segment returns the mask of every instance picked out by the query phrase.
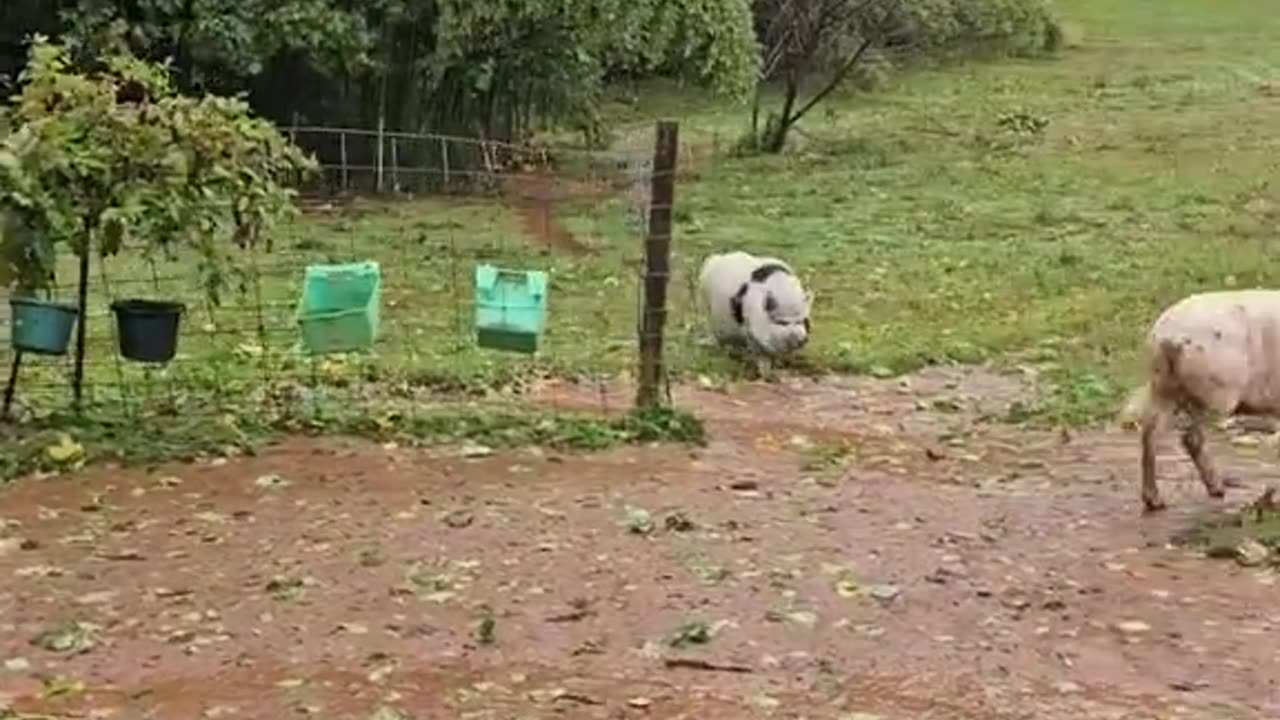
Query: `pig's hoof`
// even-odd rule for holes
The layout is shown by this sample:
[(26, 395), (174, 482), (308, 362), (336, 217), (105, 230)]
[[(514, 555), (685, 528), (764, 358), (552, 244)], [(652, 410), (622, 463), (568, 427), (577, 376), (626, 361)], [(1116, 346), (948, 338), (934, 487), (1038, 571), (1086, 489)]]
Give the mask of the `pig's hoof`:
[(1220, 486), (1207, 489), (1208, 496), (1213, 499), (1220, 500), (1225, 498), (1225, 487)]
[(1167, 507), (1166, 503), (1160, 498), (1143, 498), (1144, 514), (1154, 514), (1165, 510)]

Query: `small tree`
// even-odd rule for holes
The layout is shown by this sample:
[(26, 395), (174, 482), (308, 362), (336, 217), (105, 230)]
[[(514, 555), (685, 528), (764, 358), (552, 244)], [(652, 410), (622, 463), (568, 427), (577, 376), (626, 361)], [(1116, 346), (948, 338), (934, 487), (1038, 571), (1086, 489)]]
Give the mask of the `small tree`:
[[(782, 152), (791, 129), (816, 106), (839, 87), (865, 57), (874, 44), (882, 41), (899, 0), (756, 0), (755, 9), (763, 55), (763, 60), (753, 105), (750, 143), (753, 149), (773, 153)], [(760, 127), (761, 97), (765, 86), (781, 80), (783, 95), (781, 107), (766, 117), (764, 127)], [(802, 98), (802, 92), (817, 77), (821, 83), (809, 98)]]
[[(268, 225), (292, 210), (292, 192), (285, 187), (314, 164), (267, 122), (252, 116), (246, 104), (238, 100), (211, 96), (196, 98), (176, 94), (167, 67), (148, 63), (126, 53), (102, 56), (88, 72), (71, 68), (66, 47), (35, 37), (10, 119), (11, 129), (0, 141), (0, 285), (28, 295), (52, 286), (60, 248), (66, 246), (80, 259), (79, 304), (83, 319), (90, 256), (112, 256), (125, 248), (127, 240), (148, 258), (185, 247), (199, 253), (203, 289), (215, 304), (233, 268), (233, 242), (243, 248), (257, 242)], [(84, 321), (80, 322), (77, 343), (77, 380), (83, 363)]]
[[(869, 59), (991, 52), (1027, 54), (1054, 49), (1059, 32), (1044, 0), (754, 0), (756, 27), (762, 46), (763, 60), (752, 113), (751, 149), (774, 153), (784, 150), (789, 132), (811, 111), (833, 93)], [(762, 90), (777, 81), (782, 85), (783, 96), (780, 107), (760, 122)]]

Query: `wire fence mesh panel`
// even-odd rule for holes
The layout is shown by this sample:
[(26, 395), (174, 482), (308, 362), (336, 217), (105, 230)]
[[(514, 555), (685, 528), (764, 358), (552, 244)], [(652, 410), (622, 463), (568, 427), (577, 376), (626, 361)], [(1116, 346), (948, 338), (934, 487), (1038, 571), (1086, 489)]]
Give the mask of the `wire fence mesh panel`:
[[(128, 422), (142, 416), (170, 415), (182, 422), (217, 423), (256, 414), (265, 422), (294, 417), (299, 426), (334, 415), (357, 423), (402, 422), (442, 401), (526, 410), (529, 385), (551, 374), (578, 382), (605, 410), (623, 410), (631, 405), (604, 391), (606, 383), (634, 373), (637, 360), (637, 320), (652, 147), (614, 152), (506, 145), (473, 139), (360, 130), (287, 127), (298, 143), (315, 152), (323, 170), (304, 187), (297, 218), (274, 229), (269, 242), (239, 252), (229, 291), (215, 303), (202, 288), (200, 258), (188, 253), (150, 258), (139, 239), (113, 257), (92, 258), (86, 318), (85, 415)], [(309, 354), (299, 319), (307, 268), (373, 262), (379, 271), (375, 342), (363, 353)], [(547, 273), (547, 323), (535, 354), (495, 351), (477, 345), (475, 268), (487, 264), (506, 270)], [(183, 305), (176, 357), (164, 365), (134, 362), (121, 357), (119, 329), (111, 303), (128, 299), (173, 301)], [(69, 407), (72, 357), (24, 355), (12, 414), (20, 418), (44, 417)], [(74, 303), (78, 262), (64, 256), (52, 297)], [(0, 302), (0, 362), (12, 366), (10, 306)]]

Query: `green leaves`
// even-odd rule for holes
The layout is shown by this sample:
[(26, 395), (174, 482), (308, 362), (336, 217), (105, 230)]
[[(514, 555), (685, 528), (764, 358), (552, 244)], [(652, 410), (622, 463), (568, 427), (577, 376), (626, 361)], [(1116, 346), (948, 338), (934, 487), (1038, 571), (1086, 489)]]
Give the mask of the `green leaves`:
[(172, 52), (180, 56), (178, 64), (189, 86), (209, 85), (222, 87), (261, 74), (272, 59), (287, 51), (324, 69), (342, 68), (360, 60), (370, 40), (362, 15), (330, 0), (136, 0), (127, 4), (105, 0), (76, 0), (62, 13), (74, 42), (96, 56), (102, 49), (127, 45), (144, 55)]
[[(294, 109), (316, 118), (321, 107), (331, 123), (357, 120), (367, 125), (382, 108), (391, 127), (473, 135), (479, 130), (492, 139), (515, 140), (545, 122), (571, 126), (598, 135), (605, 78), (660, 74), (678, 76), (740, 100), (751, 89), (759, 60), (749, 0), (366, 0), (130, 0), (62, 0), (59, 11), (34, 12), (11, 34), (22, 35), (37, 27), (59, 28), (77, 64), (109, 56), (111, 75), (135, 77), (153, 98), (167, 95), (163, 86), (173, 83), (166, 71), (122, 52), (127, 47), (143, 59), (171, 58), (182, 89), (244, 90), (257, 77), (258, 87), (294, 90), (302, 82), (323, 97), (286, 99), (264, 98), (261, 107), (273, 107), (278, 114)], [(56, 75), (66, 73), (66, 58), (51, 47), (37, 64)]]
[(413, 77), (393, 65), (386, 69), (407, 85), (427, 84), (428, 96), (444, 99), (429, 111), (429, 124), (440, 130), (473, 132), (477, 120), (491, 137), (517, 137), (538, 121), (550, 120), (589, 131), (598, 131), (599, 109), (606, 76), (678, 75), (734, 96), (743, 97), (755, 78), (756, 54), (749, 0), (573, 0), (510, 3), (503, 0), (403, 0), (410, 28), (432, 27), (421, 48), (407, 49), (395, 41), (406, 28), (392, 30), (382, 41), (388, 55), (394, 50), (415, 57), (427, 56)]
[(34, 289), (49, 285), (58, 244), (68, 244), (75, 253), (95, 251), (105, 256), (124, 251), (130, 238), (138, 238), (143, 254), (178, 245), (193, 247), (203, 258), (204, 282), (211, 298), (219, 297), (232, 238), (242, 247), (255, 241), (267, 225), (292, 211), (290, 182), (315, 165), (269, 123), (253, 116), (244, 101), (214, 96), (195, 98), (178, 95), (166, 68), (123, 53), (100, 58), (98, 73), (69, 71), (68, 48), (35, 39), (14, 118), (19, 127), (0, 141), (0, 283)]

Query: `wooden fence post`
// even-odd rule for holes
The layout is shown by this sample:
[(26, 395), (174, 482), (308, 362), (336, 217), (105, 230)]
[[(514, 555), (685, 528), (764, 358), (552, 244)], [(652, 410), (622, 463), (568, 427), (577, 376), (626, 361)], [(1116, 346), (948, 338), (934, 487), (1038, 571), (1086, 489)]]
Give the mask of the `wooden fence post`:
[(443, 188), (445, 192), (449, 192), (450, 180), (449, 147), (448, 141), (443, 135), (440, 139), (441, 149), (441, 159), (443, 174)]
[(645, 246), (645, 270), (643, 304), (639, 325), (640, 366), (637, 405), (641, 407), (651, 407), (659, 404), (664, 373), (663, 356), (667, 293), (670, 276), (670, 249), (672, 234), (672, 220), (678, 147), (678, 123), (674, 121), (658, 121), (652, 167), (648, 225)]
[(345, 129), (339, 132), (341, 172), (341, 187), (344, 194), (349, 190), (348, 171), (347, 134)]
[(391, 158), (392, 188), (393, 192), (400, 192), (399, 168), (398, 147), (397, 136), (392, 135), (390, 140), (391, 144)]
[(385, 133), (385, 116), (381, 113), (379, 116), (377, 130), (377, 138), (375, 178), (375, 190), (379, 193), (383, 192), (384, 186), (384, 171)]

